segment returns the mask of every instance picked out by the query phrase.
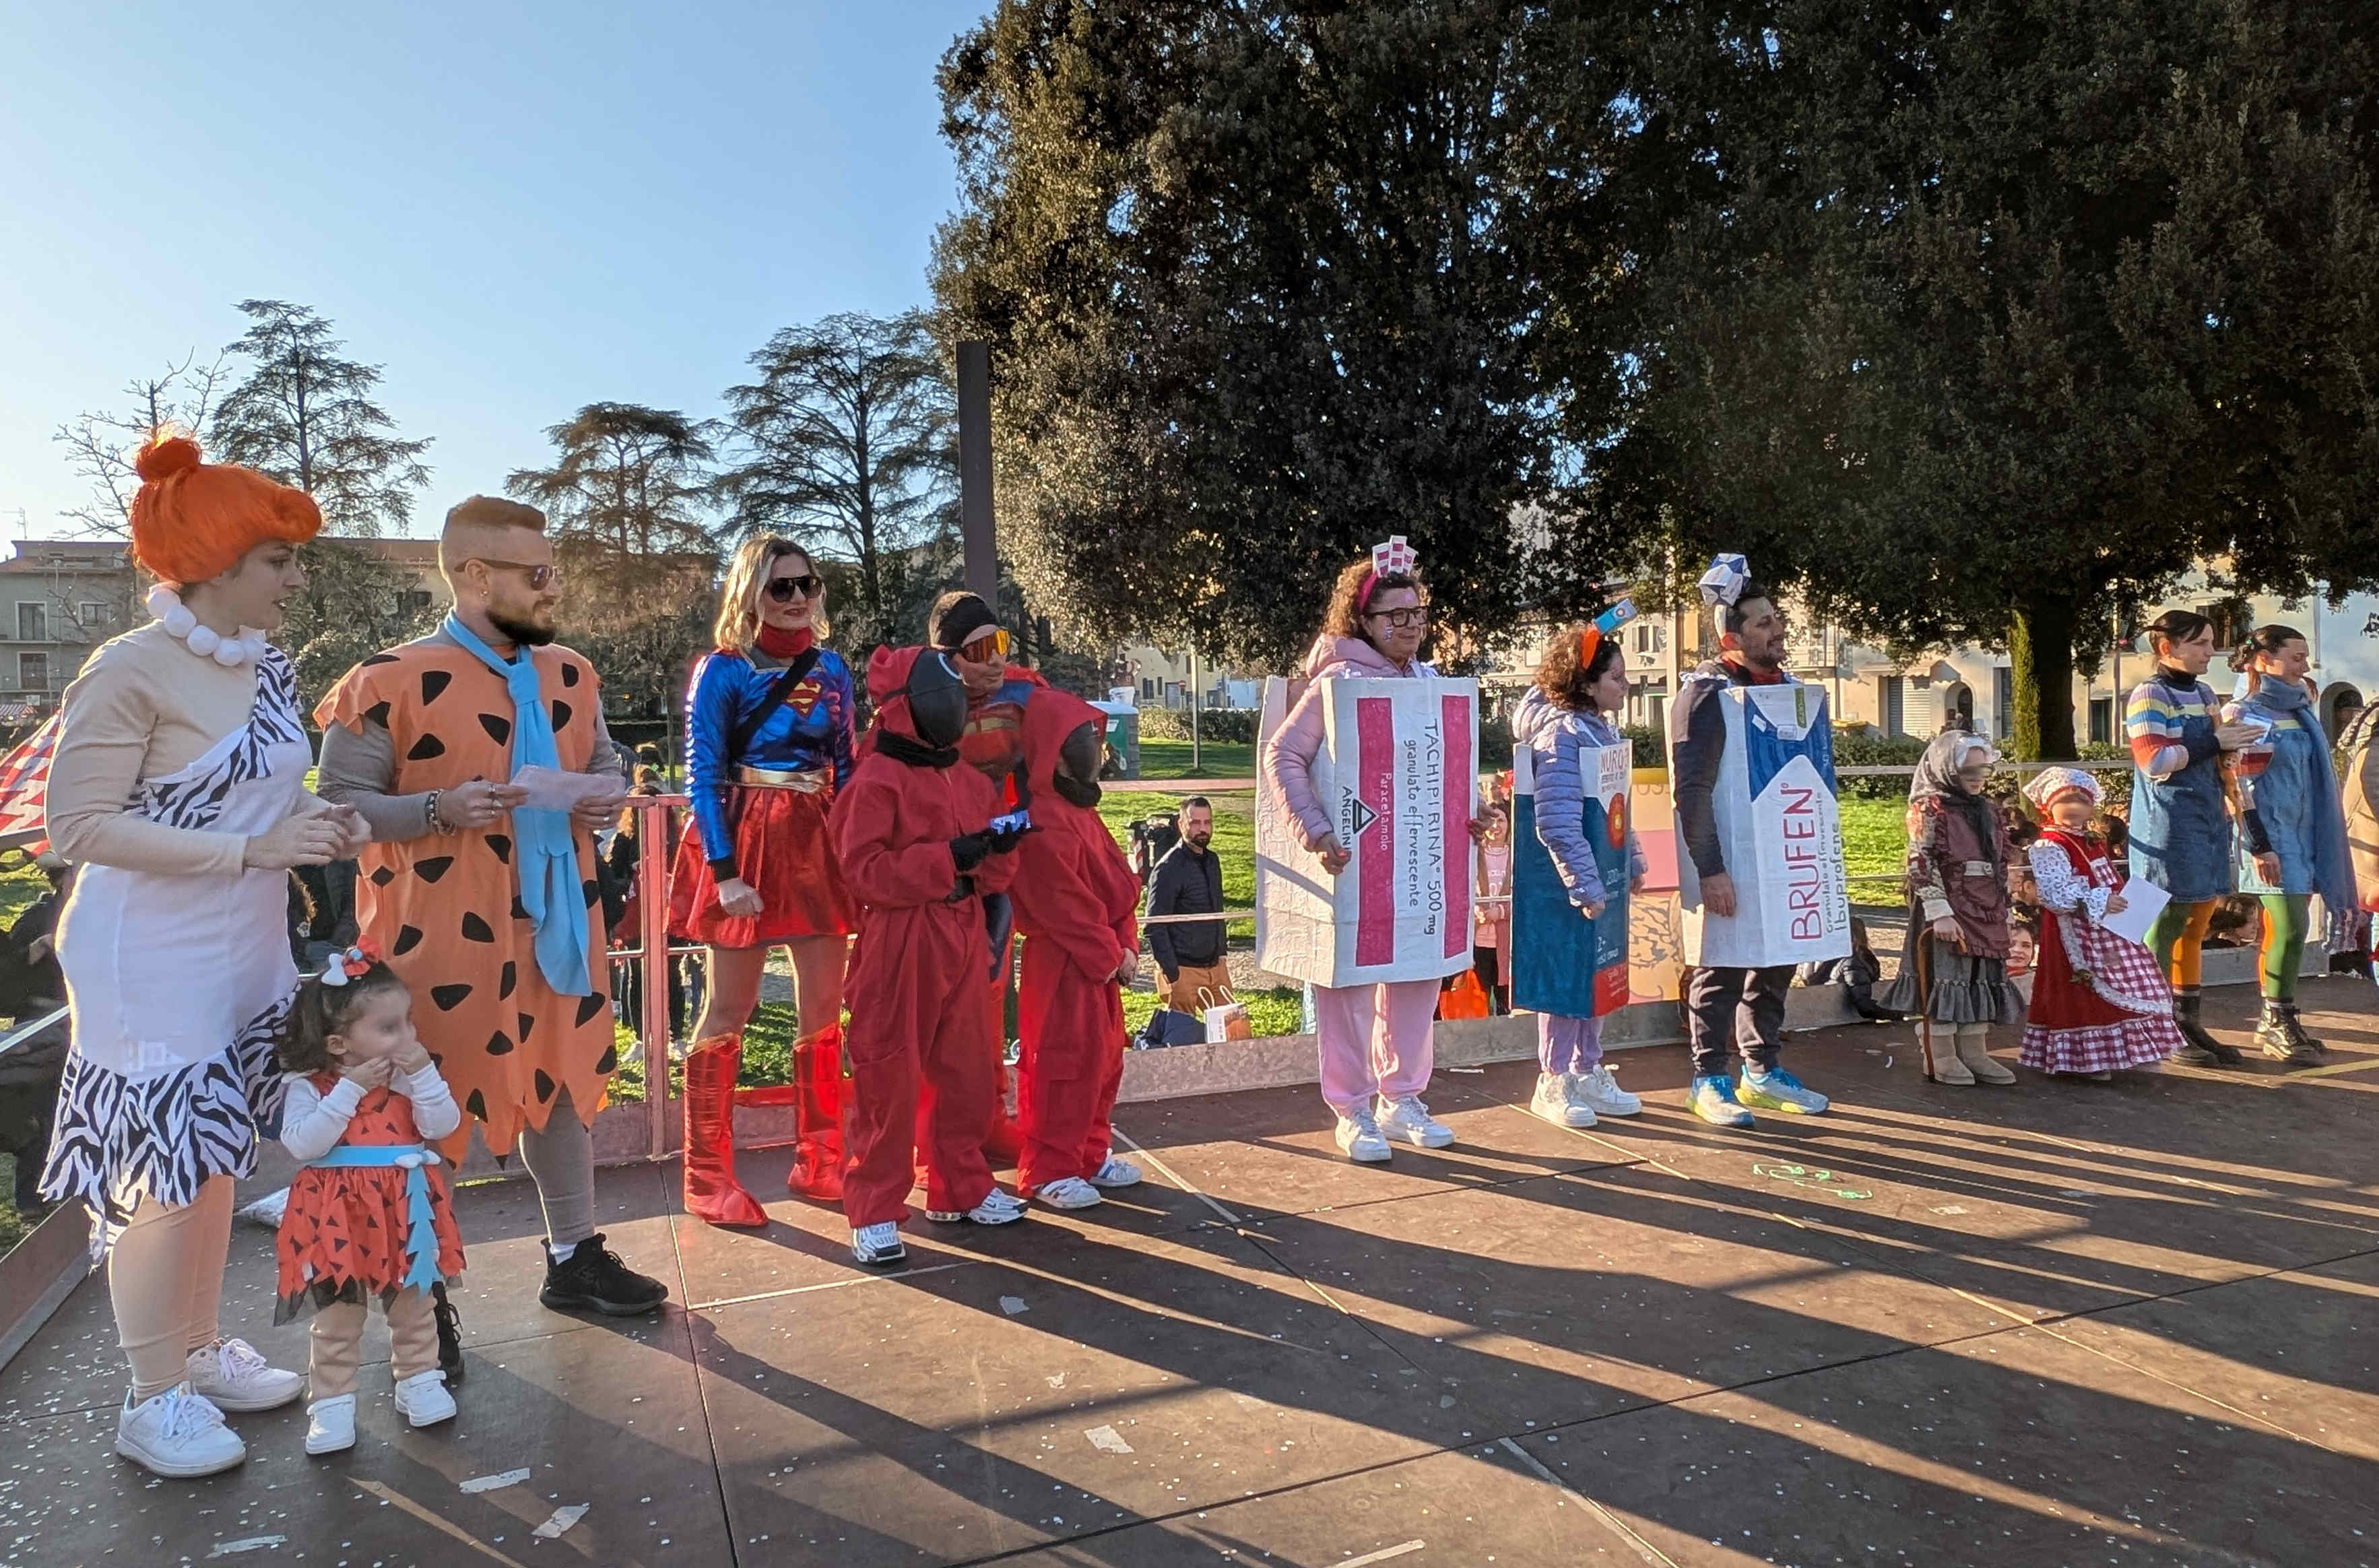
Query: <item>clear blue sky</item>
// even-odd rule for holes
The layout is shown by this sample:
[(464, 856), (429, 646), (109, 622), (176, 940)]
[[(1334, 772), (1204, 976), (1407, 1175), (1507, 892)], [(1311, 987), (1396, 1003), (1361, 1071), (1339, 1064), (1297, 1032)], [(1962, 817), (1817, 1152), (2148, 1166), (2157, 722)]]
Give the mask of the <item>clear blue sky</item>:
[(18, 538), (19, 507), (40, 538), (83, 494), (51, 431), (194, 347), (208, 356), (243, 330), (235, 300), (272, 296), (308, 304), (331, 318), (355, 357), (385, 367), (382, 399), (405, 436), (436, 438), (415, 532), (458, 499), (547, 456), (542, 430), (593, 400), (639, 402), (707, 416), (774, 329), (844, 309), (888, 313), (923, 303), (932, 233), (956, 199), (932, 76), (942, 53), (990, 0), (792, 0), (779, 5), (268, 5), (54, 4), (0, 2), (0, 536)]

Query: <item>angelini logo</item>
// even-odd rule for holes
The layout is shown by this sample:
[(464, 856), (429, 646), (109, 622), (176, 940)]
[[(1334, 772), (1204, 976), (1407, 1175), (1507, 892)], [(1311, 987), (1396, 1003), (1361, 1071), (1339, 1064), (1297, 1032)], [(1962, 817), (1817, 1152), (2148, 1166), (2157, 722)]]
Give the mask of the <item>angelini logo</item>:
[(1358, 838), (1366, 832), (1379, 814), (1359, 796), (1348, 790), (1344, 797), (1350, 833)]

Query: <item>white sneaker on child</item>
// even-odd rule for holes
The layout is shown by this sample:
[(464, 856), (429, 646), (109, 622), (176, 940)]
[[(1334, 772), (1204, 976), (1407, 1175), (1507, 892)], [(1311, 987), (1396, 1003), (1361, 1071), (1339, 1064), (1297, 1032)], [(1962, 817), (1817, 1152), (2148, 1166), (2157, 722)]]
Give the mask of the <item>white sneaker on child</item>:
[(855, 1260), (864, 1266), (893, 1266), (906, 1261), (906, 1253), (897, 1224), (892, 1222), (879, 1222), (851, 1230), (851, 1248)]
[(1338, 1147), (1353, 1161), (1359, 1163), (1380, 1163), (1391, 1160), (1392, 1152), (1370, 1106), (1358, 1105), (1338, 1116), (1334, 1137)]
[(413, 1428), (424, 1428), (453, 1418), (457, 1413), (456, 1404), (446, 1387), (443, 1372), (433, 1368), (400, 1381), (394, 1386), (394, 1405)]
[(1142, 1174), (1137, 1165), (1125, 1159), (1110, 1154), (1098, 1170), (1087, 1178), (1093, 1186), (1100, 1188), (1123, 1188), (1137, 1185), (1142, 1180)]
[(1060, 1210), (1078, 1210), (1099, 1204), (1104, 1200), (1099, 1189), (1081, 1177), (1069, 1176), (1037, 1188), (1033, 1197), (1049, 1207)]
[(1584, 1073), (1569, 1075), (1573, 1099), (1588, 1106), (1597, 1116), (1628, 1116), (1639, 1114), (1643, 1106), (1640, 1098), (1619, 1088), (1609, 1066), (1599, 1064)]
[(314, 1456), (347, 1451), (356, 1445), (356, 1396), (351, 1393), (311, 1402), (308, 1406), (308, 1421), (304, 1444), (305, 1452)]
[(128, 1392), (119, 1415), (115, 1451), (162, 1477), (184, 1479), (215, 1474), (240, 1465), (245, 1459), (245, 1443), (224, 1425), (221, 1411), (184, 1382), (136, 1405)]
[(272, 1367), (244, 1340), (228, 1337), (189, 1353), (186, 1365), (189, 1386), (223, 1411), (244, 1413), (274, 1409), (292, 1402), (305, 1391), (306, 1378), (300, 1373)]
[(1424, 1148), (1443, 1148), (1455, 1141), (1454, 1129), (1430, 1116), (1425, 1104), (1417, 1094), (1409, 1094), (1390, 1102), (1383, 1098), (1378, 1128), (1383, 1137)]
[(1540, 1072), (1528, 1108), (1532, 1115), (1554, 1126), (1576, 1129), (1590, 1128), (1595, 1123), (1595, 1114), (1592, 1108), (1571, 1094), (1571, 1078), (1563, 1074)]

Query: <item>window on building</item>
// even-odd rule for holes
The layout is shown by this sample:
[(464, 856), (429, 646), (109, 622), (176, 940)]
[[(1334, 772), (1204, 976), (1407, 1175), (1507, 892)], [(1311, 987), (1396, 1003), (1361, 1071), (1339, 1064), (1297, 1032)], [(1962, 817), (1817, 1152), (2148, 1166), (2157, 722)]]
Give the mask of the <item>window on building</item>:
[(2104, 744), (2112, 742), (2114, 702), (2111, 697), (2094, 697), (2090, 698), (2088, 725), (2090, 742)]
[(1995, 737), (2004, 739), (2012, 732), (2012, 668), (2003, 666), (1994, 669), (1993, 732)]
[(1639, 653), (1648, 653), (1652, 650), (1651, 635), (1653, 628), (1649, 621), (1637, 621), (1635, 644), (1636, 651)]
[(48, 657), (45, 653), (26, 652), (18, 655), (19, 685), (22, 690), (38, 693), (49, 691)]
[(17, 607), (17, 640), (30, 642), (47, 641), (46, 607), (42, 604), (20, 602)]
[(1646, 699), (1647, 723), (1655, 731), (1665, 732), (1665, 694), (1654, 693)]
[(1899, 674), (1878, 677), (1878, 709), (1882, 730), (1887, 736), (1905, 735), (1905, 680)]
[(77, 614), (80, 625), (88, 631), (103, 628), (110, 624), (113, 619), (107, 604), (103, 601), (83, 601), (78, 605)]
[(1153, 700), (1155, 695), (1155, 682), (1153, 678), (1143, 677), (1140, 682), (1141, 695), (1143, 700)]

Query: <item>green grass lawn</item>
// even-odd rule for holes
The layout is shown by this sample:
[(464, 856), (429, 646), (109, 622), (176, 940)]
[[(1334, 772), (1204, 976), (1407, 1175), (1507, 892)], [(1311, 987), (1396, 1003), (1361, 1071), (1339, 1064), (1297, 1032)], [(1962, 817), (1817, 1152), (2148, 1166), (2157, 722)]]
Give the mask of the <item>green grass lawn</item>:
[[(1902, 873), (1906, 852), (1905, 802), (1845, 796), (1839, 804), (1847, 871), (1853, 876), (1885, 874), (1896, 877)], [(1854, 884), (1852, 893), (1856, 901), (1897, 903), (1899, 895), (1879, 883)]]
[(1201, 766), (1194, 775), (1190, 767), (1191, 745), (1189, 740), (1143, 736), (1140, 742), (1141, 778), (1244, 778), (1253, 775), (1253, 746), (1248, 742), (1227, 743), (1207, 741), (1201, 745)]

